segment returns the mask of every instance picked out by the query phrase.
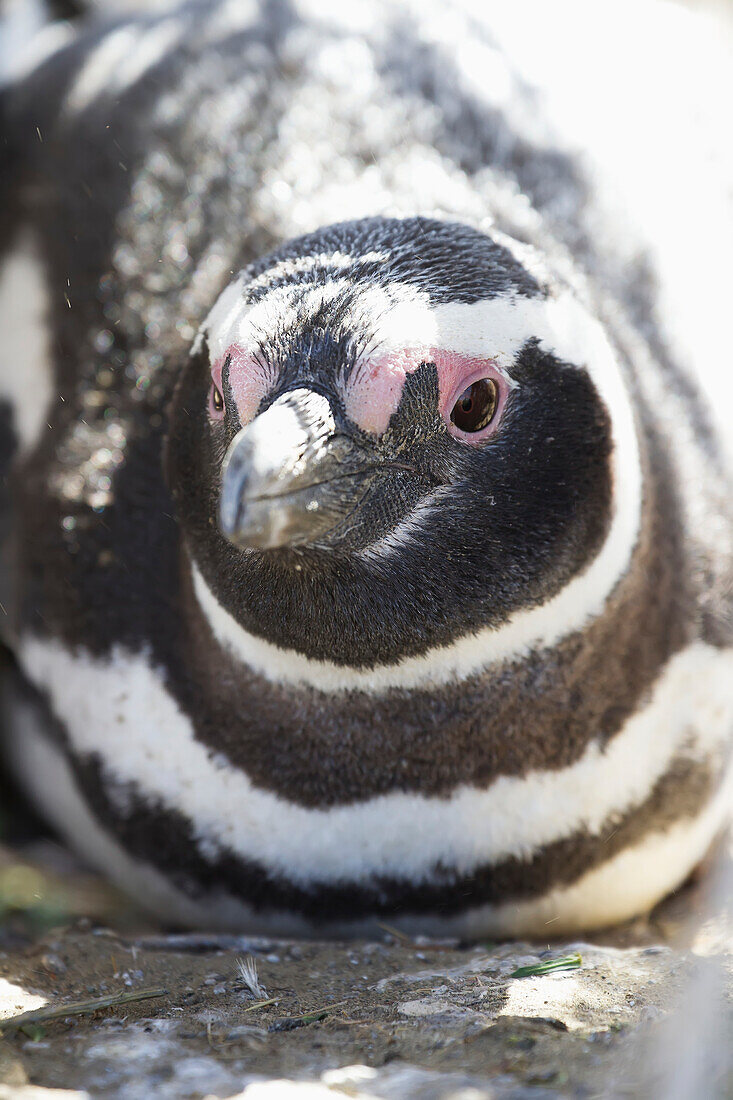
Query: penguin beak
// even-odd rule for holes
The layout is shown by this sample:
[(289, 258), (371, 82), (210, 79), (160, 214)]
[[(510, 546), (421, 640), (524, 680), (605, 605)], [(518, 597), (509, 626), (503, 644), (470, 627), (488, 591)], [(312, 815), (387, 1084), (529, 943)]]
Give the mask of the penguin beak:
[(240, 431), (231, 442), (224, 460), (219, 511), (219, 526), (223, 535), (237, 547), (263, 550), (317, 543), (343, 521), (356, 506), (368, 487), (368, 473), (375, 470), (375, 464), (344, 435), (337, 433), (331, 407), (325, 396), (307, 389), (298, 389), (287, 393)]

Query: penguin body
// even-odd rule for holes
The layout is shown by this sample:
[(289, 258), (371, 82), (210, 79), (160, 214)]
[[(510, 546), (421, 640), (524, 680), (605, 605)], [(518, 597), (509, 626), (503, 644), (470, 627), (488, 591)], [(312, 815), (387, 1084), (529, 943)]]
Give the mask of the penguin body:
[[(6, 90), (11, 178), (3, 227), (0, 295), (10, 333), (0, 379), (4, 399), (3, 602), (9, 613), (5, 635), (26, 683), (8, 694), (7, 745), (16, 770), (42, 810), (79, 849), (143, 901), (178, 923), (290, 932), (365, 931), (386, 919), (417, 930), (467, 935), (539, 933), (608, 924), (644, 910), (686, 878), (724, 824), (730, 807), (729, 754), (733, 729), (730, 472), (695, 385), (638, 302), (649, 271), (588, 240), (591, 201), (582, 163), (539, 130), (536, 99), (484, 27), (456, 9), (453, 50), (441, 47), (435, 13), (391, 6), (378, 17), (320, 17), (316, 6), (204, 4), (89, 29)], [(474, 75), (501, 64), (509, 96), (478, 95)]]

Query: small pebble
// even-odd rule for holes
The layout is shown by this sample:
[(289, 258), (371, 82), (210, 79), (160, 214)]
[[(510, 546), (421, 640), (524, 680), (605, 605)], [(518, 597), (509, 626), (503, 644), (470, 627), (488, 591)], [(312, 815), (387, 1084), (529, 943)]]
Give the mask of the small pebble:
[(61, 958), (56, 954), (49, 953), (42, 956), (41, 961), (42, 965), (57, 974), (64, 974), (68, 970), (67, 966)]

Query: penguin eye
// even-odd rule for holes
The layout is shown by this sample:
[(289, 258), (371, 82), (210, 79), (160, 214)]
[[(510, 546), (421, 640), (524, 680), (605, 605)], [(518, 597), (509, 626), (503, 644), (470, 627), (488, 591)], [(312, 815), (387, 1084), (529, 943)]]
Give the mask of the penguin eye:
[(450, 420), (462, 433), (471, 434), (480, 432), (490, 424), (496, 413), (499, 397), (498, 388), (495, 382), (489, 378), (483, 378), (475, 381), (462, 392), (457, 399), (450, 413)]
[(225, 405), (223, 397), (220, 391), (217, 387), (215, 383), (212, 383), (209, 401), (211, 414), (214, 418), (219, 419), (223, 417), (225, 409)]

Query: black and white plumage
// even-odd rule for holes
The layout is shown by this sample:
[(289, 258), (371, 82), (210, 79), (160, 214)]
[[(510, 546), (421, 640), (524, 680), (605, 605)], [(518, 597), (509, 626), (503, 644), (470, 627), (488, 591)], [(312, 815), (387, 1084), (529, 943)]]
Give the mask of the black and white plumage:
[[(650, 261), (604, 239), (589, 170), (543, 127), (539, 101), (484, 24), (463, 13), (389, 5), (375, 15), (340, 14), (303, 2), (246, 7), (208, 2), (91, 30), (57, 50), (5, 93), (8, 176), (0, 283), (11, 338), (0, 378), (8, 427), (4, 604), (11, 612), (7, 637), (34, 695), (15, 692), (7, 739), (16, 767), (43, 810), (84, 851), (149, 904), (182, 922), (288, 929), (361, 929), (385, 917), (429, 930), (505, 933), (599, 925), (642, 911), (686, 877), (722, 826), (731, 799), (727, 765), (733, 725), (729, 474), (701, 402), (652, 310)], [(473, 382), (484, 380), (491, 405), (477, 432), (461, 431), (456, 405)]]

